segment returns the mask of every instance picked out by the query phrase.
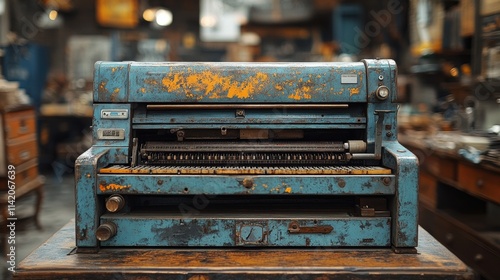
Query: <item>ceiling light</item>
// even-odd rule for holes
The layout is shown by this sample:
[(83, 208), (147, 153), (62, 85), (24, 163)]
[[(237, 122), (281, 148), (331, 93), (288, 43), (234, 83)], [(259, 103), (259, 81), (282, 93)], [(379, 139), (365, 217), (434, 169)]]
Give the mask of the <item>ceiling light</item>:
[(168, 10), (162, 9), (158, 9), (155, 14), (155, 19), (156, 23), (160, 26), (167, 26), (171, 24), (173, 20), (173, 16), (171, 12)]
[(49, 19), (53, 21), (57, 19), (58, 15), (58, 12), (55, 10), (51, 10), (48, 14)]
[(200, 21), (200, 25), (203, 27), (207, 28), (211, 28), (215, 26), (217, 22), (217, 18), (214, 16), (210, 15), (206, 15), (206, 16), (201, 17)]
[(143, 19), (149, 22), (152, 22), (155, 18), (155, 10), (151, 9), (146, 9), (143, 13)]

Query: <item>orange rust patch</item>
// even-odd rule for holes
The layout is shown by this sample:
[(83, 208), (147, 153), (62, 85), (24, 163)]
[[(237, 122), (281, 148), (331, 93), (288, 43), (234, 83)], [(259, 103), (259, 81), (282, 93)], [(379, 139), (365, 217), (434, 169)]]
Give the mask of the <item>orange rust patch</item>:
[(131, 188), (131, 186), (130, 185), (126, 186), (112, 183), (111, 184), (105, 185), (101, 184), (99, 185), (99, 189), (103, 192), (111, 190), (115, 191), (118, 190), (122, 190)]
[(146, 89), (144, 88), (142, 88), (140, 89), (141, 93), (145, 93), (146, 91)]
[(118, 94), (120, 92), (120, 88), (115, 88), (113, 92), (114, 94)]
[(283, 90), (283, 86), (279, 84), (276, 84), (275, 87), (276, 90), (282, 91)]
[(105, 81), (101, 81), (99, 85), (98, 90), (100, 93), (104, 93), (107, 92), (106, 85), (107, 83)]
[(253, 94), (263, 89), (265, 85), (264, 83), (268, 80), (268, 75), (264, 73), (257, 73), (244, 81), (236, 81), (230, 76), (226, 76), (210, 71), (204, 71), (200, 73), (190, 73), (186, 75), (185, 73), (170, 73), (163, 78), (161, 82), (164, 88), (169, 92), (176, 91), (183, 88), (186, 93), (191, 92), (190, 96), (194, 96), (191, 91), (202, 91), (205, 97), (217, 99), (221, 97), (220, 93), (226, 92), (228, 98), (235, 98), (244, 99), (248, 98)]
[(359, 94), (360, 90), (359, 88), (351, 88), (349, 89), (350, 95), (350, 96), (354, 95)]
[(291, 99), (297, 100), (306, 99), (311, 99), (311, 93), (310, 95), (311, 89), (311, 87), (306, 85), (305, 85), (297, 89), (292, 95), (291, 93), (288, 97)]
[(169, 89), (169, 91), (175, 91), (177, 90), (182, 86), (180, 85), (181, 77), (179, 74), (177, 74), (172, 77), (166, 77), (162, 79), (162, 82), (163, 86)]
[(286, 187), (284, 192), (287, 193), (291, 193), (292, 192), (292, 188), (290, 187)]

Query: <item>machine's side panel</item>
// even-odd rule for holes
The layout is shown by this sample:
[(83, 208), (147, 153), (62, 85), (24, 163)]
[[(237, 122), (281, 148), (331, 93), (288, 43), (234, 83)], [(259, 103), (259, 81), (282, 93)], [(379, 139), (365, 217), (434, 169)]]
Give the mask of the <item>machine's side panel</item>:
[(411, 152), (396, 141), (391, 141), (386, 143), (385, 147), (385, 152), (383, 156), (383, 164), (395, 170), (395, 174), (397, 179), (396, 193), (391, 204), (391, 212), (393, 213), (392, 226), (392, 246), (401, 249), (409, 247), (416, 247), (418, 240), (418, 160)]

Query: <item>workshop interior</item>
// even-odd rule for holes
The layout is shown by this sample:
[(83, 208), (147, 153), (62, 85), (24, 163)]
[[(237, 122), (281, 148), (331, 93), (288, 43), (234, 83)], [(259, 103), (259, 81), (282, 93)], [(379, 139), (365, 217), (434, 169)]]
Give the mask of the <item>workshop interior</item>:
[[(293, 270), (300, 279), (315, 279), (319, 272), (333, 278), (335, 273), (353, 273), (352, 280), (377, 275), (378, 279), (425, 279), (426, 272), (412, 273), (414, 259), (424, 263), (439, 260), (444, 264), (428, 274), (436, 279), (500, 279), (500, 13), (500, 0), (384, 0), (380, 1), (310, 0), (93, 0), (0, 0), (0, 219), (2, 279), (84, 279), (89, 277), (75, 260), (86, 259), (89, 266), (101, 267), (100, 256), (119, 256), (121, 265), (109, 272), (128, 279), (158, 273), (188, 279), (228, 279), (244, 270), (222, 268), (204, 269), (213, 263), (200, 261), (196, 271), (206, 271), (198, 275), (186, 268), (181, 272), (162, 266), (127, 268), (127, 262), (136, 263), (129, 251), (142, 250), (143, 256), (167, 253), (182, 261), (207, 252), (214, 252), (230, 266), (233, 259), (224, 252), (236, 253), (245, 265), (254, 254), (285, 254), (298, 262), (344, 252), (363, 255), (374, 272), (364, 272), (363, 264), (342, 263), (345, 270)], [(381, 257), (368, 252), (384, 252), (409, 266), (391, 270), (374, 266)], [(252, 279), (274, 279), (280, 270), (264, 269)], [(430, 243), (443, 248), (432, 260), (423, 260)], [(71, 250), (56, 257), (59, 240), (63, 236)], [(54, 271), (39, 268), (54, 260)], [(63, 276), (65, 262), (72, 272)], [(460, 263), (460, 272), (450, 267)], [(255, 271), (260, 266), (250, 262)]]

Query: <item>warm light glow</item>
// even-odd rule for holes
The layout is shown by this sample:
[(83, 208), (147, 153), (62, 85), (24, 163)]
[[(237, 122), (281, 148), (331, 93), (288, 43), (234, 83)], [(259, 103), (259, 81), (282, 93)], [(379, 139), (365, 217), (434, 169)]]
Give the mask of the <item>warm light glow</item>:
[(155, 11), (152, 9), (146, 9), (143, 13), (143, 19), (149, 22), (152, 22), (155, 18)]
[(450, 69), (450, 74), (452, 77), (456, 77), (460, 74), (459, 73), (458, 69), (454, 67), (455, 68)]
[(55, 10), (51, 10), (48, 15), (50, 20), (54, 20), (53, 21), (58, 17), (58, 12)]
[(158, 25), (161, 26), (167, 26), (171, 24), (173, 20), (173, 16), (171, 12), (168, 10), (162, 9), (158, 9), (155, 14), (156, 20), (155, 20)]
[(208, 16), (203, 16), (200, 20), (200, 24), (202, 27), (211, 28), (215, 26), (217, 21), (216, 17), (211, 15), (206, 15)]

